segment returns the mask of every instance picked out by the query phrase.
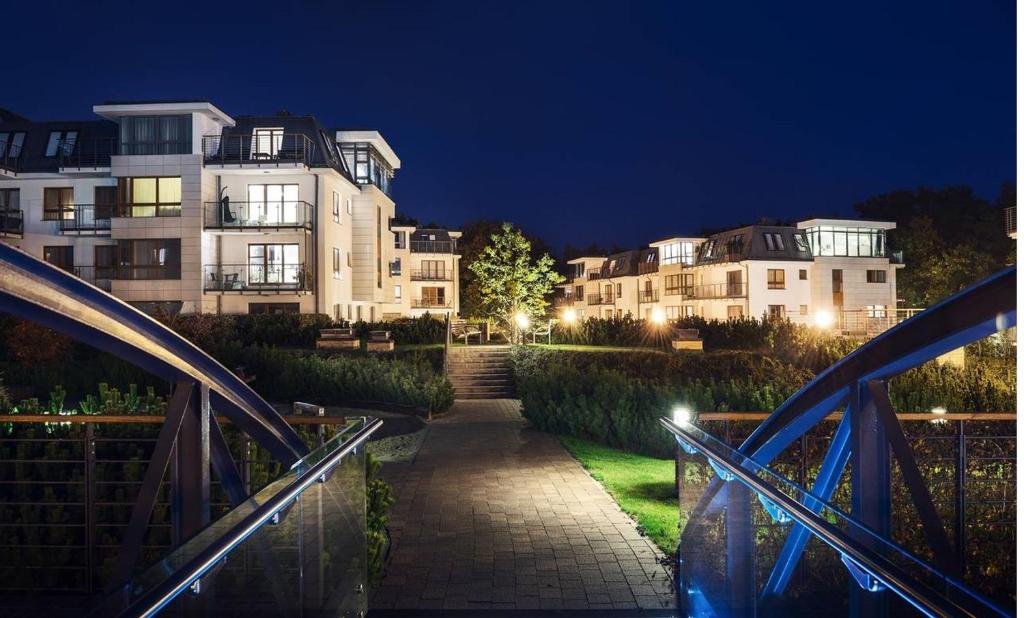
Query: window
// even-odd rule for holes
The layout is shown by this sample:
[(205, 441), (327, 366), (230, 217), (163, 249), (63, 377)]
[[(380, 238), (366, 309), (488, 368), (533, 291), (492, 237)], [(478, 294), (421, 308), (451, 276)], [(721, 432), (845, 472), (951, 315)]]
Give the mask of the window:
[(443, 260), (422, 260), (421, 265), (420, 278), (426, 280), (445, 280), (445, 265)]
[(799, 308), (800, 315), (808, 315), (809, 311), (808, 309), (808, 305), (804, 304), (800, 306), (800, 310)]
[(692, 265), (694, 256), (694, 242), (680, 242), (661, 246), (659, 249), (660, 253), (659, 259), (659, 263), (663, 265), (673, 264), (680, 263), (678, 264)]
[(191, 115), (171, 115), (169, 116), (125, 116), (120, 119), (120, 130), (121, 154), (126, 155), (189, 154), (192, 149)]
[(337, 248), (333, 248), (333, 275), (335, 279), (341, 279), (341, 261), (340, 250)]
[(785, 311), (785, 305), (768, 305), (768, 317), (771, 319), (780, 320), (784, 317)]
[(337, 192), (333, 192), (333, 198), (332, 213), (334, 222), (340, 223), (340, 196)]
[(446, 306), (445, 301), (445, 288), (441, 287), (424, 287), (422, 290), (422, 295), (421, 304), (425, 307), (442, 307)]
[(149, 280), (165, 280), (180, 279), (181, 267), (181, 239), (139, 239), (137, 240), (119, 240), (116, 245), (100, 246), (95, 247), (95, 255), (96, 275), (98, 279)]
[(738, 270), (733, 271), (727, 271), (727, 279), (726, 292), (728, 296), (742, 296), (744, 292), (743, 288), (742, 273), (744, 271)]
[(20, 156), (24, 143), (26, 132), (0, 132), (0, 160), (5, 159), (16, 159)]
[(394, 285), (394, 297), (396, 302), (400, 302), (402, 298), (402, 285)]
[(810, 251), (806, 237), (802, 233), (797, 233), (793, 235), (794, 243), (800, 253), (809, 253)]
[(13, 211), (20, 210), (20, 189), (0, 189), (0, 211)]
[(665, 308), (665, 315), (668, 320), (675, 320), (681, 317), (682, 313), (682, 307), (678, 306), (670, 306)]
[(352, 256), (351, 251), (347, 251), (346, 254), (346, 264), (348, 267), (352, 267)]
[(738, 319), (742, 319), (744, 315), (743, 312), (743, 305), (728, 305), (727, 308), (727, 318), (731, 320)]
[(682, 294), (682, 275), (678, 274), (676, 275), (670, 275), (665, 277), (664, 286), (664, 292), (666, 296)]
[(249, 314), (256, 315), (261, 315), (268, 314), (272, 315), (283, 314), (296, 314), (300, 312), (300, 303), (249, 303)]
[(74, 207), (73, 188), (67, 187), (63, 188), (45, 187), (44, 192), (43, 215), (43, 221), (49, 220), (70, 219), (74, 218)]
[(691, 305), (684, 305), (683, 308), (683, 313), (684, 317), (693, 317), (695, 314), (695, 307)]
[(714, 251), (716, 244), (716, 240), (712, 239), (704, 243), (702, 253), (702, 260), (708, 260), (712, 259), (714, 255)]
[(800, 280), (807, 280), (807, 270), (805, 269), (799, 269), (798, 274), (799, 281)]
[(768, 274), (767, 289), (785, 289), (785, 269), (768, 269)]
[(765, 233), (763, 234), (768, 250), (771, 251), (783, 251), (785, 248), (782, 235), (781, 233)]
[(582, 301), (584, 297), (584, 286), (580, 285), (581, 286), (575, 286), (574, 291), (574, 300), (578, 302)]
[(43, 255), (44, 261), (57, 267), (67, 271), (73, 271), (74, 267), (74, 250), (73, 246), (45, 246), (43, 250)]
[(304, 282), (303, 265), (299, 263), (299, 244), (249, 244), (248, 249), (248, 281), (250, 285), (288, 285), (301, 286)]
[(346, 198), (346, 210), (348, 215), (352, 215), (353, 213), (353, 203), (351, 198)]
[(622, 298), (622, 284), (620, 283), (616, 283), (616, 298)]
[(729, 254), (738, 254), (742, 252), (745, 244), (743, 234), (734, 234), (726, 241), (726, 252)]
[(348, 303), (346, 312), (347, 314), (347, 318), (348, 320), (352, 320), (353, 313), (352, 310), (352, 305)]
[(868, 228), (852, 228), (829, 226), (822, 226), (806, 229), (806, 236), (809, 243), (811, 254), (815, 256), (848, 256), (871, 257), (885, 257), (885, 230)]
[(401, 266), (401, 258), (395, 258), (391, 264), (390, 271), (391, 276), (401, 276), (402, 269)]
[(867, 270), (867, 283), (886, 283), (886, 274), (887, 274), (885, 270)]
[(125, 206), (118, 215), (128, 217), (181, 216), (181, 177), (141, 177), (139, 178), (119, 178), (119, 193)]
[(866, 307), (867, 317), (872, 318), (886, 318), (886, 307), (883, 305), (870, 305)]
[(299, 184), (252, 184), (247, 187), (248, 204), (240, 212), (241, 217), (248, 225), (305, 224), (305, 212), (300, 209), (299, 192)]
[(284, 128), (254, 128), (252, 137), (250, 158), (258, 160), (277, 158), (282, 146), (284, 134)]
[(395, 231), (394, 234), (394, 248), (397, 249), (404, 250), (406, 247), (406, 232), (402, 231)]
[(60, 154), (63, 156), (68, 156), (73, 152), (77, 138), (77, 131), (51, 131), (49, 137), (45, 153), (45, 157), (54, 157)]

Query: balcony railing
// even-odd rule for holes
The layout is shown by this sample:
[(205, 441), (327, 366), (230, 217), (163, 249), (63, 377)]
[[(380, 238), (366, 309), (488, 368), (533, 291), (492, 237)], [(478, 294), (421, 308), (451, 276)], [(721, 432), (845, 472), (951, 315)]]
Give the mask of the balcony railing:
[(411, 280), (416, 281), (451, 281), (453, 276), (451, 271), (416, 270), (415, 270), (411, 271)]
[(181, 278), (181, 264), (168, 264), (166, 265), (105, 265), (95, 266), (94, 276), (98, 280), (176, 280)]
[(60, 214), (59, 228), (62, 233), (68, 233), (80, 235), (91, 234), (109, 234), (111, 226), (111, 218), (116, 206), (109, 205), (76, 204), (72, 207), (63, 209)]
[(168, 217), (181, 217), (181, 203), (177, 204), (120, 204), (115, 208), (114, 217), (131, 218)]
[(273, 203), (259, 202), (231, 202), (226, 204), (219, 202), (206, 202), (204, 206), (204, 227), (208, 229), (239, 230), (313, 229), (313, 205), (304, 201), (286, 201)]
[(610, 294), (587, 294), (587, 305), (597, 305), (614, 304), (614, 296)]
[(8, 142), (0, 155), (0, 169), (12, 174), (16, 174), (20, 171), (22, 158), (21, 154), (23, 149), (22, 145), (17, 145), (12, 142)]
[(288, 293), (298, 293), (311, 291), (313, 287), (313, 273), (309, 271), (303, 263), (289, 264), (230, 264), (204, 265), (204, 291), (211, 292)]
[(745, 282), (737, 283), (724, 283), (696, 285), (692, 287), (688, 286), (681, 288), (683, 298), (704, 299), (741, 298), (746, 296), (747, 287)]
[(307, 167), (312, 164), (315, 151), (315, 146), (312, 140), (304, 134), (255, 135), (211, 135), (203, 137), (203, 146), (204, 162), (209, 165), (229, 165), (243, 167), (274, 167), (302, 165)]
[[(99, 288), (109, 292), (111, 289), (111, 279), (97, 276), (97, 267), (93, 266), (74, 266), (73, 269), (74, 274), (81, 279)], [(110, 273), (104, 271), (99, 274), (106, 275)]]
[(596, 280), (601, 278), (601, 268), (593, 268), (587, 270), (586, 275), (588, 280)]
[(23, 211), (19, 209), (14, 209), (10, 210), (0, 210), (0, 236), (7, 237), (21, 237), (23, 234)]
[(651, 303), (658, 302), (659, 298), (659, 291), (656, 289), (644, 289), (639, 291), (639, 301), (642, 303)]
[(77, 140), (70, 148), (62, 147), (58, 148), (59, 160), (59, 166), (63, 171), (111, 167), (111, 156), (118, 154), (118, 140), (114, 138), (86, 138)]
[(414, 240), (410, 242), (410, 248), (413, 253), (439, 253), (448, 254), (452, 253), (455, 247), (455, 243), (451, 241)]
[(442, 298), (414, 298), (411, 302), (412, 308), (451, 308), (452, 305), (450, 300)]
[(641, 262), (638, 266), (638, 271), (640, 275), (648, 274), (657, 273), (659, 269), (659, 262)]
[(183, 141), (148, 141), (144, 142), (138, 141), (119, 143), (117, 155), (186, 155), (192, 153), (192, 143), (190, 139)]

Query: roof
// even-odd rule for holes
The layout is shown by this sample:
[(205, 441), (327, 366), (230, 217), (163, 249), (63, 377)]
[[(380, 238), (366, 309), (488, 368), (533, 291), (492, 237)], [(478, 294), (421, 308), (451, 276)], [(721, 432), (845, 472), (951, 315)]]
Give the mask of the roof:
[(798, 222), (796, 226), (800, 229), (805, 229), (813, 227), (829, 226), (849, 228), (860, 228), (890, 230), (897, 228), (896, 222), (886, 221), (879, 221), (856, 219), (838, 219), (816, 218)]
[(650, 247), (656, 247), (683, 242), (688, 242), (699, 243), (704, 241), (705, 237), (673, 237), (655, 241), (649, 244)]
[(300, 134), (311, 140), (313, 147), (310, 159), (310, 167), (331, 167), (351, 181), (352, 177), (338, 148), (332, 133), (325, 129), (314, 116), (305, 115), (278, 114), (265, 116), (238, 116), (233, 127), (223, 127), (222, 133), (223, 137), (236, 136), (251, 136), (255, 128), (281, 128), (285, 134)]
[(643, 259), (652, 250), (646, 249), (644, 250), (631, 250), (610, 255), (604, 262), (601, 267), (601, 278), (611, 278), (638, 275), (639, 264)]
[(401, 165), (400, 159), (379, 131), (371, 129), (337, 129), (335, 132), (336, 140), (340, 142), (357, 143), (370, 143), (392, 168), (394, 170), (400, 169)]
[(0, 108), (0, 126), (12, 122), (32, 122), (28, 118), (4, 108)]
[[(711, 236), (697, 248), (695, 259), (697, 265), (737, 262), (748, 260), (794, 261), (814, 261), (803, 231), (793, 226), (780, 226), (754, 225), (718, 233)], [(780, 239), (782, 247), (778, 246)]]
[(5, 120), (0, 126), (0, 133), (17, 133), (22, 132), (26, 133), (18, 161), (18, 173), (58, 173), (60, 156), (45, 157), (51, 131), (78, 131), (75, 148), (85, 148), (93, 140), (100, 138), (118, 138), (118, 129), (115, 123), (105, 120), (78, 120), (34, 122), (24, 120), (19, 122)]
[(93, 106), (94, 113), (110, 120), (115, 120), (121, 116), (161, 114), (176, 114), (199, 113), (207, 116), (226, 126), (232, 126), (236, 121), (218, 108), (212, 102), (205, 100), (157, 100), (153, 101), (142, 101), (108, 102)]

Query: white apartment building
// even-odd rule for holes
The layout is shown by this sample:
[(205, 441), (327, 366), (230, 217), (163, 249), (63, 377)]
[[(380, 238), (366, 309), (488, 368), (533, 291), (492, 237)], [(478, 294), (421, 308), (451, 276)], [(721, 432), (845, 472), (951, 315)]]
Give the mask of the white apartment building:
[[(391, 229), (396, 207), (390, 189), (401, 160), (377, 130), (327, 130), (313, 117), (286, 114), (230, 117), (210, 101), (107, 102), (93, 107), (97, 120), (38, 123), (0, 108), (0, 235), (4, 241), (71, 272), (147, 311), (234, 313), (321, 312), (337, 319), (364, 320), (458, 311), (458, 277), (443, 281), (444, 293), (425, 293), (405, 269), (414, 267), (420, 252), (397, 239), (417, 236), (416, 228)], [(457, 266), (457, 232), (427, 230), (447, 241), (430, 247), (430, 254)]]
[(890, 323), (897, 318), (896, 271), (902, 267), (900, 256), (887, 251), (886, 232), (895, 228), (895, 223), (854, 220), (812, 219), (790, 226), (751, 225), (706, 237), (676, 237), (652, 242), (649, 249), (624, 252), (606, 257), (583, 257), (568, 261), (572, 269), (571, 280), (562, 286), (563, 292), (557, 304), (572, 309), (575, 318), (629, 316), (661, 321), (696, 315), (709, 319), (771, 316), (843, 330), (869, 330), (871, 320)]

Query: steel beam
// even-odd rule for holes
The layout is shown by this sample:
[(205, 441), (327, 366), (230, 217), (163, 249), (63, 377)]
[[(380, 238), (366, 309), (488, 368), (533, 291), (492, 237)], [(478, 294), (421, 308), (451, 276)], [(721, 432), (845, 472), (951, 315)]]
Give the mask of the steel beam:
[(727, 497), (725, 517), (726, 549), (726, 596), (730, 605), (730, 616), (734, 618), (757, 616), (756, 571), (756, 552), (752, 524), (752, 495), (750, 490), (738, 481), (726, 482), (725, 492)]
[(210, 523), (210, 421), (209, 388), (203, 384), (192, 390), (192, 399), (183, 420), (177, 443), (178, 473), (174, 489), (174, 508), (172, 512), (172, 520), (182, 544)]

